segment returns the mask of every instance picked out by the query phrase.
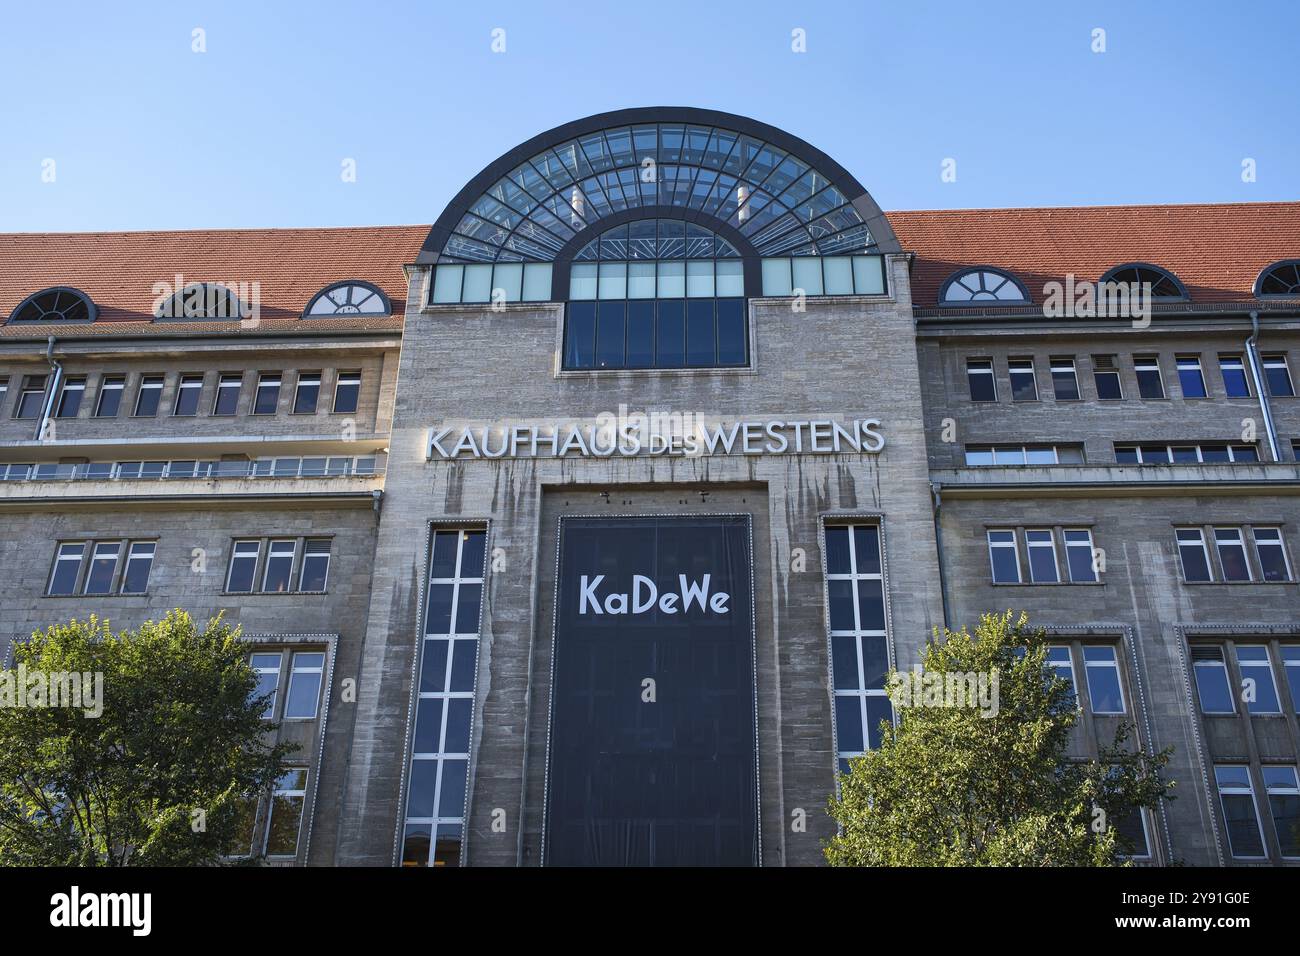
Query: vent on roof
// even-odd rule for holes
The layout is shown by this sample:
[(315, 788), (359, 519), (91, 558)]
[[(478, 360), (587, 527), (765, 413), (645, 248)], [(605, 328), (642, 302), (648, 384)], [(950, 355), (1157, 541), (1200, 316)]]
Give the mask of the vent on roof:
[(94, 321), (97, 311), (89, 296), (79, 290), (68, 287), (52, 287), (33, 294), (21, 302), (11, 315), (9, 322), (85, 323)]

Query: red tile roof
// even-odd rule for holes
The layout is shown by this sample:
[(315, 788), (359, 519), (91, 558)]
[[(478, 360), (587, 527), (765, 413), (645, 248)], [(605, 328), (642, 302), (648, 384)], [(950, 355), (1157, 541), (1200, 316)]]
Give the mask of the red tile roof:
[(916, 307), (936, 306), (940, 286), (953, 272), (971, 265), (992, 265), (1014, 273), (1026, 285), (1034, 302), (1042, 302), (1045, 281), (1062, 281), (1068, 272), (1080, 280), (1096, 281), (1111, 267), (1130, 262), (1147, 262), (1169, 270), (1185, 284), (1192, 302), (1234, 302), (1252, 298), (1255, 280), (1262, 268), (1281, 259), (1300, 258), (1300, 202), (906, 211), (886, 213), (904, 249), (918, 254), (912, 273), (913, 302)]

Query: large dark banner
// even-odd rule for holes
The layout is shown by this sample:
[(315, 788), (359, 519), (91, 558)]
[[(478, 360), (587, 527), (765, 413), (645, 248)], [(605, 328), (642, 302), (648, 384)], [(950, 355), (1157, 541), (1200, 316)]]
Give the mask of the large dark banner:
[(545, 863), (553, 865), (752, 865), (758, 862), (752, 584), (749, 518), (743, 515), (561, 519), (548, 776)]

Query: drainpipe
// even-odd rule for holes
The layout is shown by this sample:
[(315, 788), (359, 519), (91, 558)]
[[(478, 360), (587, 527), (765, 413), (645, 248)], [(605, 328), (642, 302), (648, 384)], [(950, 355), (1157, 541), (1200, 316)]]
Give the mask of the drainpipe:
[(46, 428), (52, 414), (54, 404), (60, 387), (63, 370), (61, 363), (54, 357), (53, 352), (55, 344), (55, 337), (49, 335), (45, 355), (47, 362), (50, 366), (52, 374), (50, 385), (42, 408), (42, 412), (35, 437), (39, 441), (44, 439)]
[(951, 628), (947, 582), (946, 578), (940, 519), (941, 497), (941, 482), (932, 481), (931, 485), (934, 527), (938, 562), (938, 568), (944, 628)]
[(1281, 461), (1278, 448), (1276, 432), (1262, 372), (1262, 364), (1258, 350), (1258, 339), (1260, 330), (1258, 312), (1252, 310), (1249, 314), (1252, 325), (1252, 332), (1246, 343), (1246, 350), (1256, 391), (1260, 405), (1267, 436), (1271, 458), (1273, 462)]

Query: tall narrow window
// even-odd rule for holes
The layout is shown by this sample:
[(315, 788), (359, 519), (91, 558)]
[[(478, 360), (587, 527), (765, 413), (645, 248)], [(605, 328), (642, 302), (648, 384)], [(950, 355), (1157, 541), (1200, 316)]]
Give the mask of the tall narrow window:
[(1094, 714), (1124, 714), (1125, 708), (1119, 666), (1115, 647), (1109, 645), (1083, 646), (1083, 656), (1091, 709)]
[(125, 377), (120, 375), (102, 377), (95, 412), (95, 417), (114, 417), (118, 415), (125, 386)]
[(1289, 371), (1286, 355), (1282, 353), (1275, 353), (1262, 356), (1262, 361), (1265, 377), (1270, 395), (1280, 397), (1287, 397), (1295, 394), (1292, 380)]
[(268, 814), (266, 852), (268, 857), (294, 857), (297, 853), (301, 827), (304, 812), (308, 772), (306, 768), (293, 768), (280, 776), (274, 789)]
[(1053, 357), (1051, 361), (1051, 371), (1055, 400), (1060, 401), (1069, 401), (1078, 400), (1080, 396), (1074, 359), (1070, 357)]
[(193, 416), (197, 415), (203, 384), (203, 376), (199, 374), (187, 374), (180, 377), (173, 410), (174, 416)]
[(1222, 646), (1192, 645), (1190, 651), (1200, 707), (1202, 714), (1235, 714), (1235, 697), (1227, 669)]
[(1033, 359), (1010, 359), (1008, 365), (1013, 401), (1038, 401), (1037, 387)]
[(291, 666), (285, 700), (284, 715), (285, 719), (316, 719), (319, 699), (322, 686), (325, 654), (321, 652), (295, 652), (292, 656)]
[(1280, 715), (1282, 711), (1267, 646), (1263, 645), (1236, 645), (1236, 653), (1242, 681), (1242, 697), (1251, 715)]
[(1119, 372), (1114, 355), (1094, 355), (1092, 358), (1094, 374), (1094, 380), (1099, 400), (1120, 400), (1123, 396)]
[(4, 405), (8, 390), (9, 382), (9, 378), (6, 376), (0, 376), (0, 414), (2, 414)]
[(325, 592), (327, 583), (330, 559), (331, 539), (307, 539), (304, 543), (304, 549), (298, 590), (306, 592)]
[(233, 543), (231, 560), (228, 573), (226, 591), (230, 593), (247, 593), (252, 591), (254, 587), (256, 570), (260, 553), (260, 540), (240, 540)]
[(298, 372), (294, 401), (293, 412), (297, 414), (308, 414), (316, 411), (321, 381), (321, 372)]
[(1054, 532), (1050, 529), (1026, 529), (1025, 534), (1031, 583), (1059, 583), (1059, 571), (1057, 562)]
[(1212, 580), (1208, 553), (1202, 529), (1177, 529), (1176, 537), (1183, 573), (1184, 581), (1193, 583), (1208, 582)]
[(1254, 527), (1252, 531), (1256, 553), (1263, 580), (1267, 582), (1285, 582), (1291, 580), (1291, 571), (1282, 538), (1280, 528)]
[(85, 542), (60, 544), (46, 593), (53, 596), (63, 596), (75, 594), (79, 572), (86, 548)]
[(1070, 579), (1071, 583), (1093, 583), (1097, 581), (1097, 572), (1093, 550), (1094, 546), (1090, 529), (1064, 529), (1063, 533)]
[(1020, 584), (1020, 569), (1014, 529), (988, 530), (987, 535), (992, 572), (992, 579), (994, 584)]
[(967, 375), (971, 400), (977, 402), (993, 402), (997, 400), (994, 374), (992, 361), (987, 359), (967, 359)]
[(1244, 543), (1241, 529), (1216, 527), (1214, 531), (1216, 547), (1223, 576), (1223, 580), (1233, 582), (1247, 582), (1253, 579)]
[(1176, 357), (1176, 362), (1181, 390), (1184, 398), (1207, 398), (1206, 388), (1199, 355), (1181, 355)]
[(1261, 771), (1282, 856), (1288, 859), (1300, 858), (1300, 783), (1297, 779), (1297, 769), (1294, 765), (1262, 766)]
[(21, 419), (35, 419), (40, 415), (44, 399), (47, 377), (42, 375), (39, 376), (25, 376), (18, 398), (15, 411), (15, 417)]
[(253, 414), (267, 415), (275, 413), (278, 406), (281, 383), (281, 373), (260, 373), (254, 396)]
[(1219, 363), (1226, 395), (1230, 397), (1250, 397), (1250, 391), (1242, 357), (1239, 353), (1219, 354)]
[(892, 721), (893, 715), (885, 684), (890, 665), (886, 626), (879, 527), (873, 524), (827, 525), (826, 530), (826, 572), (838, 769), (842, 773), (849, 772), (849, 760), (881, 745), (881, 723)]
[(156, 549), (155, 542), (132, 542), (128, 550), (120, 587), (120, 592), (124, 594), (142, 594), (146, 592)]
[(272, 593), (288, 592), (291, 588), (292, 573), (297, 541), (292, 539), (270, 541), (264, 569), (262, 591)]
[(1153, 355), (1134, 356), (1134, 365), (1140, 397), (1146, 399), (1164, 399), (1164, 392), (1158, 357)]
[(1064, 680), (1069, 684), (1071, 697), (1078, 695), (1075, 682), (1070, 648), (1066, 646), (1052, 646), (1047, 649), (1046, 663), (1054, 672), (1056, 676)]
[(60, 418), (75, 418), (79, 412), (86, 385), (86, 376), (71, 376), (64, 379), (60, 392), (55, 414)]
[(138, 417), (152, 417), (157, 414), (164, 384), (164, 375), (143, 375), (141, 379), (136, 401), (134, 414)]
[(82, 593), (88, 595), (101, 595), (111, 593), (121, 550), (121, 541), (109, 541), (95, 543), (83, 587)]
[(219, 378), (212, 415), (229, 416), (235, 415), (237, 411), (243, 376), (239, 373), (222, 373)]
[(250, 666), (257, 677), (257, 686), (253, 693), (253, 700), (260, 700), (270, 697), (266, 709), (262, 715), (262, 719), (270, 720), (275, 718), (281, 666), (283, 656), (281, 652), (255, 653), (250, 656)]
[(334, 413), (353, 413), (357, 412), (361, 377), (360, 371), (339, 371), (336, 384), (333, 408)]
[(440, 529), (433, 532), (429, 555), (430, 568), (418, 684), (418, 697), (412, 742), (402, 859), (405, 866), (460, 866), (464, 823), (481, 605), (483, 596), (485, 531), (481, 529)]
[(1243, 765), (1216, 765), (1214, 769), (1228, 840), (1230, 855), (1240, 858), (1264, 858), (1263, 840), (1248, 767)]

